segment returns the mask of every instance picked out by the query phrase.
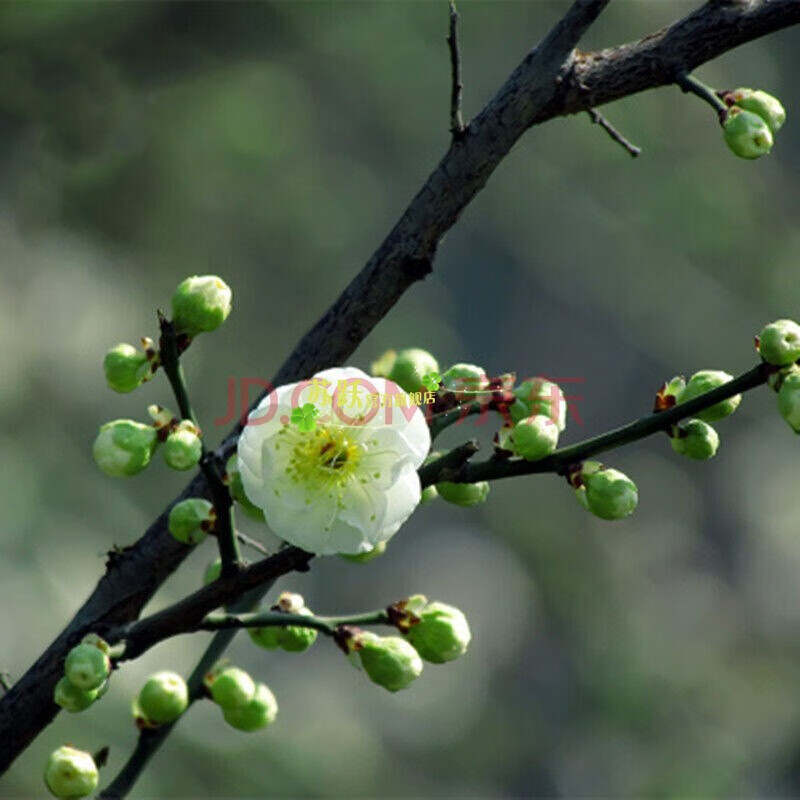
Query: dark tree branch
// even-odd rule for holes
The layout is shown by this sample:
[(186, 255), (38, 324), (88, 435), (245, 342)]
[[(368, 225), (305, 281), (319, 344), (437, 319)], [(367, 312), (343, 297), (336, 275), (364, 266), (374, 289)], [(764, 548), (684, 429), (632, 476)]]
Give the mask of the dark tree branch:
[(604, 116), (594, 109), (588, 109), (588, 113), (593, 122), (601, 127), (609, 135), (612, 140), (616, 142), (634, 158), (638, 157), (641, 153), (641, 148), (633, 144), (610, 123)]
[[(629, 44), (592, 53), (573, 53), (579, 39), (607, 4), (608, 0), (576, 0), (563, 18), (514, 71), (496, 95), (470, 124), (462, 140), (453, 144), (368, 263), (299, 343), (273, 378), (274, 386), (305, 378), (326, 367), (343, 363), (411, 285), (430, 273), (437, 245), (523, 133), (529, 128), (557, 116), (576, 113), (649, 89), (675, 82), (676, 77), (740, 45), (800, 21), (799, 0), (766, 0), (730, 3), (710, 2), (666, 29)], [(148, 600), (191, 550), (167, 534), (167, 508), (136, 543), (113, 559), (95, 590), (61, 634), (0, 701), (0, 774), (6, 769), (58, 712), (51, 693), (61, 673), (66, 652), (86, 633), (102, 625), (115, 626), (135, 620)], [(217, 454), (224, 460), (234, 450), (241, 428), (237, 424), (221, 444)], [(198, 475), (177, 499), (209, 494), (204, 477)]]
[(460, 56), (457, 25), (458, 21), (458, 14), (454, 1), (450, 0), (449, 9), (449, 33), (447, 39), (450, 54), (451, 70), (450, 130), (455, 140), (462, 139), (466, 130), (461, 109), (463, 86), (461, 75), (461, 60)]

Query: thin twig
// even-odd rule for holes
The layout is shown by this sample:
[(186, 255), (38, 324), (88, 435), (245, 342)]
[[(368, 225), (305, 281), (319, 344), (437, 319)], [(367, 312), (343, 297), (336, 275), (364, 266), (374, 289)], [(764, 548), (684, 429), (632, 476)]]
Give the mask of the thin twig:
[(471, 483), (533, 474), (550, 473), (565, 474), (570, 467), (586, 459), (645, 438), (655, 433), (666, 431), (683, 419), (695, 416), (701, 411), (735, 395), (751, 390), (765, 383), (775, 369), (769, 365), (761, 363), (749, 371), (713, 390), (686, 402), (636, 420), (622, 427), (562, 449), (541, 460), (531, 462), (520, 459), (505, 459), (493, 458), (477, 463), (464, 462), (456, 474), (452, 474), (451, 452), (421, 468), (419, 472), (421, 482), (424, 487), (442, 480)]
[(291, 614), (280, 612), (264, 612), (240, 614), (214, 613), (207, 615), (195, 630), (213, 631), (231, 629), (293, 626), (310, 628), (332, 637), (340, 625), (387, 625), (392, 623), (386, 609), (382, 610), (338, 617), (321, 617), (310, 615)]
[(692, 75), (685, 73), (681, 73), (676, 80), (677, 85), (681, 88), (684, 93), (692, 93), (711, 106), (717, 113), (720, 123), (724, 122), (728, 114), (729, 109), (713, 88), (707, 85)]
[(3, 670), (0, 674), (0, 689), (1, 687), (4, 693), (9, 691), (11, 687), (11, 682), (9, 673)]
[(602, 129), (606, 131), (612, 140), (616, 142), (621, 146), (634, 158), (638, 157), (642, 152), (640, 148), (632, 143), (617, 129), (599, 112), (595, 109), (591, 108), (586, 111), (594, 123), (599, 125)]
[(451, 69), (450, 130), (455, 140), (462, 139), (467, 132), (462, 113), (462, 103), (463, 85), (461, 77), (461, 60), (459, 46), (457, 25), (459, 16), (455, 5), (454, 0), (450, 0), (449, 7), (449, 33), (447, 37), (447, 42), (449, 46)]
[[(235, 522), (233, 516), (233, 502), (229, 491), (224, 482), (221, 460), (216, 453), (208, 451), (203, 442), (199, 465), (210, 491), (216, 515), (215, 528), (222, 565), (222, 573), (228, 575), (238, 571), (242, 562), (235, 533)], [(180, 360), (180, 349), (175, 326), (160, 311), (158, 315), (160, 328), (159, 353), (163, 369), (173, 391), (182, 419), (191, 421), (199, 428), (198, 422), (190, 401), (188, 389)]]
[(237, 540), (244, 545), (249, 547), (259, 552), (266, 557), (270, 556), (271, 554), (268, 548), (256, 539), (246, 534), (241, 531), (237, 530), (236, 535)]

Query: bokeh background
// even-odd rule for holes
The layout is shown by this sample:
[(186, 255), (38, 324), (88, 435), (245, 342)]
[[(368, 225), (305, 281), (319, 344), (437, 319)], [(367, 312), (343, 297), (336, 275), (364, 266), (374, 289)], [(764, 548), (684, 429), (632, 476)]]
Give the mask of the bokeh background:
[[(268, 377), (380, 242), (448, 145), (447, 6), (444, 2), (103, 3), (9, 2), (0, 6), (0, 551), (0, 668), (18, 677), (64, 625), (102, 574), (105, 550), (132, 543), (186, 480), (157, 462), (137, 480), (114, 482), (94, 467), (90, 447), (99, 423), (118, 417), (144, 418), (147, 403), (171, 401), (162, 376), (131, 396), (114, 396), (104, 385), (100, 363), (108, 346), (155, 332), (155, 313), (186, 274), (218, 272), (235, 288), (235, 311), (221, 331), (196, 342), (185, 362), (195, 402), (211, 444), (222, 438), (228, 378)], [(228, 729), (211, 703), (200, 703), (179, 726), (134, 791), (139, 798), (739, 797), (800, 796), (800, 510), (798, 442), (777, 413), (771, 392), (749, 393), (735, 417), (720, 424), (722, 447), (712, 463), (693, 463), (674, 455), (663, 436), (636, 444), (605, 459), (638, 480), (641, 507), (626, 521), (607, 524), (584, 513), (563, 481), (548, 475), (496, 483), (486, 505), (471, 511), (439, 503), (419, 509), (379, 560), (363, 567), (330, 558), (283, 582), (321, 613), (359, 612), (419, 590), (465, 609), (475, 634), (469, 656), (448, 666), (429, 666), (412, 690), (394, 696), (369, 683), (325, 640), (304, 655), (266, 653), (237, 638), (230, 656), (273, 688), (282, 709), (277, 725), (255, 735)], [(709, 367), (740, 373), (756, 362), (751, 337), (771, 318), (800, 315), (798, 204), (800, 30), (749, 44), (699, 70), (699, 76), (720, 89), (752, 84), (780, 95), (790, 113), (772, 156), (750, 164), (728, 153), (710, 109), (672, 87), (647, 93), (603, 109), (645, 152), (633, 161), (584, 116), (555, 120), (525, 136), (440, 247), (433, 275), (411, 289), (350, 360), (363, 369), (387, 347), (427, 346), (446, 364), (466, 360), (499, 372), (562, 378), (574, 405), (564, 443), (575, 442), (647, 413), (664, 378)], [(110, 744), (110, 774), (118, 770), (135, 742), (129, 699), (156, 667), (188, 672), (209, 639), (205, 634), (172, 640), (117, 673), (103, 702), (79, 716), (60, 715), (0, 781), (1, 797), (42, 797), (41, 769), (49, 751), (66, 740), (91, 751)], [(475, 114), (568, 4), (567, 2), (461, 2), (466, 115)], [(689, 3), (616, 0), (585, 39), (585, 50), (640, 37), (688, 11)], [(214, 546), (200, 547), (150, 604), (156, 610), (196, 588)], [(447, 432), (450, 444), (490, 430), (461, 427)]]

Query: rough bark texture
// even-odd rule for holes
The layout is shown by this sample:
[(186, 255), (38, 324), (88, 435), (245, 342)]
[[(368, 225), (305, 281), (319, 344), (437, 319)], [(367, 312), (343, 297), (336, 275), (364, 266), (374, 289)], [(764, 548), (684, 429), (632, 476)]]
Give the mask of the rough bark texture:
[[(525, 131), (554, 117), (571, 114), (674, 81), (679, 72), (691, 69), (741, 44), (800, 21), (800, 0), (714, 0), (666, 29), (629, 44), (592, 53), (576, 53), (573, 48), (609, 0), (578, 0), (538, 47), (531, 51), (463, 134), (457, 138), (377, 251), (327, 312), (303, 338), (272, 380), (277, 385), (308, 377), (320, 369), (344, 362), (410, 285), (429, 274), (438, 243)], [(86, 631), (133, 621), (161, 584), (179, 565), (189, 550), (166, 533), (166, 510), (133, 546), (112, 557), (97, 587), (62, 633), (0, 702), (0, 772), (4, 771), (58, 712), (51, 696), (67, 651)], [(205, 494), (205, 482), (198, 476), (186, 488), (180, 498)], [(221, 454), (231, 453), (240, 431), (236, 427), (221, 445)]]

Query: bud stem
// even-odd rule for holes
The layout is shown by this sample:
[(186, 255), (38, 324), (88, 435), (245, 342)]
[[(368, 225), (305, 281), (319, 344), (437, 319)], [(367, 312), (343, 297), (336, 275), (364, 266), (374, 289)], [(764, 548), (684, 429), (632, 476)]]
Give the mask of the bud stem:
[(728, 112), (728, 108), (713, 88), (705, 84), (693, 76), (687, 73), (681, 73), (676, 80), (676, 84), (686, 93), (692, 93), (706, 102), (716, 111), (719, 118), (720, 123), (724, 122)]
[[(211, 500), (217, 513), (216, 532), (222, 565), (222, 575), (228, 576), (238, 571), (241, 565), (241, 557), (235, 531), (233, 504), (230, 494), (223, 480), (224, 472), (220, 461), (215, 454), (207, 451), (203, 442), (199, 465), (211, 491)], [(182, 419), (189, 420), (199, 428), (189, 397), (188, 389), (180, 362), (180, 350), (177, 333), (172, 322), (159, 311), (158, 315), (160, 328), (159, 353), (162, 366), (171, 386)]]

